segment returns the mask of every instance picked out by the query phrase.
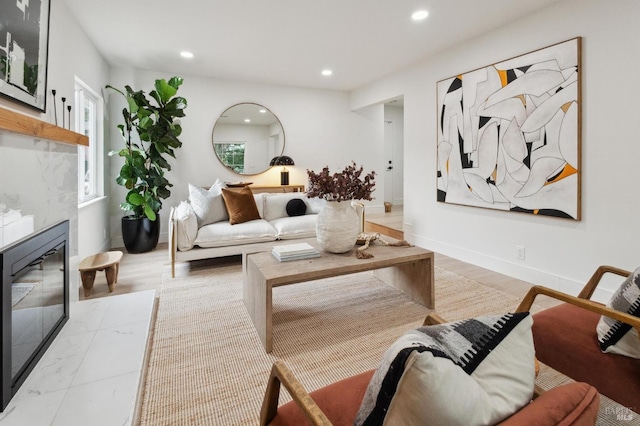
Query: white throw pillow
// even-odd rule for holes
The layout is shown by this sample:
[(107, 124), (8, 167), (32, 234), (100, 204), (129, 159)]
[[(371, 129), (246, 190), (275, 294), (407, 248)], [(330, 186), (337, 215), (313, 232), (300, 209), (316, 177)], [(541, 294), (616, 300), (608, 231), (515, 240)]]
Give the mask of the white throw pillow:
[[(621, 322), (605, 316), (601, 316), (597, 326), (598, 341), (602, 351), (608, 353), (612, 353), (640, 359), (640, 341), (637, 330), (628, 324)], [(607, 306), (615, 310), (635, 316), (640, 318), (640, 268), (637, 268), (620, 286), (610, 300)]]
[(182, 201), (178, 207), (177, 206), (174, 212), (174, 217), (177, 222), (177, 241), (176, 241), (178, 250), (183, 251), (190, 250), (194, 245), (198, 230), (197, 218), (190, 203), (186, 201)]
[(533, 321), (528, 312), (489, 317), (481, 317), (445, 324), (423, 327), (409, 332), (397, 340), (386, 352), (368, 387), (354, 424), (421, 425), (482, 425), (495, 424), (507, 418), (529, 403), (533, 395), (535, 378), (535, 353), (531, 328)]
[(307, 205), (307, 209), (306, 214), (319, 214), (323, 207), (325, 206), (326, 202), (324, 199), (318, 198), (306, 198), (305, 196), (304, 200)]
[(308, 200), (304, 193), (300, 192), (292, 192), (290, 193), (269, 193), (265, 194), (264, 207), (264, 213), (263, 218), (268, 221), (289, 216), (287, 213), (286, 208), (288, 202), (293, 199), (301, 199), (306, 202)]
[(228, 213), (221, 194), (224, 184), (217, 180), (208, 190), (189, 183), (189, 201), (194, 211), (197, 218), (198, 228), (211, 223), (229, 220)]

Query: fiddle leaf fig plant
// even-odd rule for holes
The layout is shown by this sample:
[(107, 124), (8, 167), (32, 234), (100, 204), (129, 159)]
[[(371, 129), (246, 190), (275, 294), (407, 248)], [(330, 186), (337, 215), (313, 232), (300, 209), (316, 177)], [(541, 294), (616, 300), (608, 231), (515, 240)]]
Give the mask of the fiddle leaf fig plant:
[(162, 200), (170, 196), (169, 187), (173, 186), (164, 176), (164, 172), (172, 169), (165, 156), (168, 155), (175, 158), (175, 150), (183, 145), (179, 138), (183, 129), (176, 119), (186, 116), (184, 112), (187, 106), (186, 99), (177, 95), (178, 88), (184, 81), (179, 77), (173, 77), (168, 81), (161, 79), (155, 80), (154, 89), (148, 95), (143, 91), (134, 91), (128, 84), (123, 91), (107, 84), (106, 88), (119, 92), (126, 99), (127, 107), (122, 110), (124, 124), (117, 125), (124, 142), (124, 148), (109, 152), (110, 156), (117, 155), (125, 159), (116, 182), (128, 190), (125, 200), (120, 206), (123, 210), (130, 212), (134, 218), (146, 217), (154, 222), (162, 206)]

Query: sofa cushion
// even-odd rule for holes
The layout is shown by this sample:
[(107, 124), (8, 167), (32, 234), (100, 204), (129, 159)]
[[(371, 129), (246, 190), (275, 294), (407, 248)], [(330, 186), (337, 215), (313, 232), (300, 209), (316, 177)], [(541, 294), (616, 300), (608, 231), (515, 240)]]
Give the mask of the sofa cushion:
[(369, 385), (354, 424), (415, 424), (448, 425), (493, 424), (505, 419), (529, 403), (533, 395), (535, 376), (535, 354), (531, 329), (532, 321), (529, 313), (516, 313), (499, 316), (484, 317), (424, 327), (408, 332), (397, 340), (386, 352)]
[(266, 221), (262, 219), (258, 219), (238, 224), (232, 225), (227, 221), (218, 222), (207, 225), (199, 229), (194, 244), (203, 248), (218, 247), (263, 242), (276, 241), (276, 231), (274, 227)]
[(243, 223), (261, 218), (251, 189), (247, 186), (237, 191), (230, 189), (222, 189), (222, 195), (229, 217), (229, 223), (233, 225)]
[(198, 228), (210, 223), (229, 219), (225, 205), (221, 195), (223, 184), (218, 179), (208, 190), (189, 183), (189, 200), (197, 218)]
[(286, 207), (286, 211), (287, 215), (291, 217), (304, 215), (306, 212), (306, 205), (304, 201), (300, 198), (293, 198), (287, 202)]
[(195, 239), (197, 235), (198, 229), (197, 217), (190, 203), (186, 201), (182, 201), (174, 211), (174, 218), (176, 221), (177, 249), (181, 251), (186, 251), (193, 248)]
[(560, 425), (567, 426), (591, 426), (596, 424), (600, 402), (599, 394), (595, 388), (585, 383), (577, 382), (555, 387), (545, 392), (522, 409), (503, 422), (499, 423), (500, 426), (519, 426), (523, 425), (552, 426)]
[(286, 240), (286, 239), (309, 238), (316, 236), (316, 224), (318, 215), (313, 214), (311, 215), (307, 215), (281, 218), (272, 220), (270, 223), (276, 230), (278, 239)]
[[(570, 383), (549, 390), (537, 398), (520, 410), (498, 425), (505, 426), (535, 425), (540, 426), (590, 426), (596, 423), (599, 405), (599, 394), (595, 388), (585, 383)], [(334, 426), (343, 426), (352, 425), (368, 384), (375, 370), (370, 370), (334, 383), (310, 393), (311, 397)], [(268, 425), (272, 426), (298, 426), (311, 424), (303, 412), (293, 400), (278, 408), (276, 415)]]
[(261, 193), (257, 194), (254, 194), (254, 198), (256, 205), (260, 218), (264, 218), (264, 199), (265, 193)]
[(304, 200), (307, 205), (306, 214), (319, 214), (322, 209), (325, 205), (326, 204), (326, 200), (319, 198), (305, 198)]
[(305, 194), (298, 192), (292, 192), (290, 193), (265, 193), (264, 204), (264, 212), (263, 219), (270, 221), (280, 218), (290, 216), (287, 214), (286, 207), (288, 202), (293, 199), (306, 199)]
[(602, 353), (598, 345), (596, 328), (600, 315), (591, 311), (566, 303), (539, 312), (534, 315), (533, 334), (537, 357), (539, 361), (568, 376), (575, 380), (589, 383), (597, 388), (600, 393), (627, 407), (640, 407), (640, 360), (609, 353)]
[[(321, 409), (334, 426), (351, 426), (355, 417), (370, 380), (373, 375), (375, 370), (371, 370), (358, 374), (336, 382), (310, 393), (311, 397)], [(310, 424), (305, 415), (295, 403), (292, 401), (278, 408), (277, 414), (269, 424), (271, 426), (298, 426)]]
[[(637, 330), (630, 325), (605, 316), (601, 316), (597, 326), (598, 339), (600, 347), (603, 352), (613, 353), (634, 358), (640, 358), (640, 341)], [(637, 268), (621, 285), (614, 294), (607, 305), (609, 308), (635, 316), (640, 318), (640, 268)]]

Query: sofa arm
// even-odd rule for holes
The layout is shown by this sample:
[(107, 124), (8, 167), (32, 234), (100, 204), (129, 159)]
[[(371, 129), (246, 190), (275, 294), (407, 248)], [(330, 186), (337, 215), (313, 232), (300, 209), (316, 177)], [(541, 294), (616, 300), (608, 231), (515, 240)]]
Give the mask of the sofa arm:
[(194, 210), (188, 202), (182, 201), (179, 206), (172, 208), (170, 212), (169, 219), (168, 235), (169, 239), (169, 252), (172, 269), (172, 277), (175, 277), (175, 268), (176, 254), (177, 250), (184, 251), (190, 250), (194, 245), (198, 230), (197, 219)]

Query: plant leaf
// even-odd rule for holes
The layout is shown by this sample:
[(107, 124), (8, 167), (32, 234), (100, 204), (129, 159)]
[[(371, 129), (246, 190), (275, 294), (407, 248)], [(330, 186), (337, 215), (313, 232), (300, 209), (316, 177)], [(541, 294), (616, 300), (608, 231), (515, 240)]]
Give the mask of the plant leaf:
[(150, 219), (148, 220), (155, 221), (156, 219), (156, 214), (151, 207), (147, 206), (145, 206), (144, 209), (144, 214)]
[(177, 92), (177, 87), (172, 87), (166, 80), (162, 79), (155, 80), (155, 89), (159, 97), (162, 102), (162, 104), (166, 104)]

